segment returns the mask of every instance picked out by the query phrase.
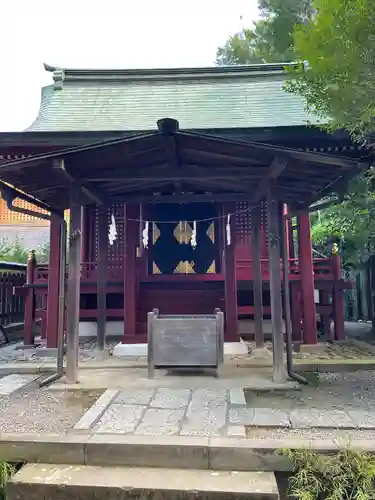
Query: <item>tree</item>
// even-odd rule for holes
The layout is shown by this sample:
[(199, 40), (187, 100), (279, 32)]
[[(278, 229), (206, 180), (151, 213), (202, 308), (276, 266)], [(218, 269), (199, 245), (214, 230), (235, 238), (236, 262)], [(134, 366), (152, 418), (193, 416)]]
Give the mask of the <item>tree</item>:
[[(13, 244), (6, 239), (0, 240), (0, 260), (8, 262), (21, 263), (27, 264), (29, 253), (20, 240), (16, 240)], [(36, 249), (36, 259), (38, 263), (48, 263), (49, 255), (49, 245), (45, 244)]]
[[(285, 89), (305, 98), (307, 110), (319, 116), (326, 130), (346, 129), (356, 141), (369, 139), (374, 131), (375, 99), (375, 12), (373, 0), (315, 0), (315, 15), (307, 23), (296, 26), (294, 36), (295, 51), (301, 61), (308, 61), (307, 67), (301, 62), (299, 71), (290, 77)], [(374, 170), (372, 169), (351, 182), (343, 203), (322, 213), (319, 218), (312, 219), (312, 237), (315, 245), (320, 245), (330, 237), (338, 238), (343, 242), (344, 262), (356, 265), (366, 259), (367, 255), (374, 252), (375, 222)]]
[(311, 20), (295, 27), (294, 40), (295, 50), (301, 60), (308, 61), (308, 68), (303, 71), (304, 65), (300, 66), (301, 71), (288, 81), (286, 90), (304, 97), (308, 111), (316, 114), (328, 123), (327, 127), (331, 130), (340, 129), (347, 129), (355, 139), (361, 139), (367, 134), (374, 131), (375, 103), (375, 9), (373, 0), (315, 0), (315, 14)]
[(221, 65), (230, 65), (272, 62), (287, 62), (295, 59), (293, 44), (293, 33), (296, 25), (307, 21), (312, 13), (312, 0), (259, 0), (258, 4), (262, 19), (253, 23), (253, 27), (231, 36), (224, 45), (217, 50), (216, 64)]
[(312, 238), (315, 248), (323, 252), (327, 252), (327, 242), (336, 242), (340, 244), (346, 267), (356, 267), (366, 260), (370, 254), (374, 253), (375, 249), (375, 195), (373, 190), (375, 174), (375, 170), (371, 169), (364, 174), (353, 179), (348, 187), (348, 191), (344, 198), (343, 202), (311, 216), (311, 226)]

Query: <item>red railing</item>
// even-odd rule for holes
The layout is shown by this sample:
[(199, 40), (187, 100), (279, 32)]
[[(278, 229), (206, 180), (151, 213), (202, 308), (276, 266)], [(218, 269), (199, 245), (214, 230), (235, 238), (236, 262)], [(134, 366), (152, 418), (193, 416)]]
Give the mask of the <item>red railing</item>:
[[(313, 259), (313, 269), (315, 277), (319, 277), (321, 279), (332, 279), (333, 277), (330, 259), (325, 259), (320, 258), (316, 259)], [(237, 280), (253, 280), (253, 269), (252, 262), (250, 259), (238, 258), (236, 259)], [(299, 279), (300, 271), (300, 267), (304, 264), (297, 259), (289, 259), (289, 273), (290, 279), (294, 280)], [(262, 278), (267, 281), (269, 280), (269, 263), (268, 259), (261, 259)], [(282, 272), (283, 268), (282, 261), (280, 259), (280, 269)]]
[[(314, 275), (320, 279), (333, 279), (331, 264), (330, 259), (317, 258), (313, 260), (313, 265)], [(253, 280), (253, 268), (251, 259), (237, 258), (236, 262), (237, 280)], [(123, 261), (109, 262), (107, 265), (107, 282), (120, 282), (123, 278)], [(81, 265), (81, 278), (83, 282), (96, 282), (97, 278), (97, 262), (83, 262)], [(304, 264), (297, 259), (289, 259), (289, 271), (290, 279), (294, 280), (299, 279), (300, 267)], [(35, 282), (40, 283), (47, 282), (48, 278), (48, 266), (44, 265), (37, 265), (35, 272)], [(263, 279), (267, 281), (269, 278), (269, 263), (268, 259), (261, 259), (261, 266)], [(282, 262), (280, 259), (280, 268), (282, 271)]]

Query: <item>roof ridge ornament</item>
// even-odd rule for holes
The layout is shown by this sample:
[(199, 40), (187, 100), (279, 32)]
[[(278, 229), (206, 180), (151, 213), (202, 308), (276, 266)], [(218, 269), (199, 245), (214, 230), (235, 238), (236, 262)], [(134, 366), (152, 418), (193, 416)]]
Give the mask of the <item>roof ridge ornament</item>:
[(178, 120), (171, 118), (162, 118), (157, 121), (157, 126), (158, 130), (161, 134), (170, 136), (174, 135), (178, 132), (179, 128), (179, 124)]
[(44, 63), (44, 69), (49, 72), (53, 72), (54, 88), (56, 90), (62, 90), (63, 86), (63, 83), (65, 79), (65, 69), (60, 67), (53, 66), (46, 63)]
[(65, 78), (65, 74), (64, 69), (60, 68), (56, 68), (53, 73), (54, 87), (55, 90), (62, 90), (63, 88), (63, 83)]

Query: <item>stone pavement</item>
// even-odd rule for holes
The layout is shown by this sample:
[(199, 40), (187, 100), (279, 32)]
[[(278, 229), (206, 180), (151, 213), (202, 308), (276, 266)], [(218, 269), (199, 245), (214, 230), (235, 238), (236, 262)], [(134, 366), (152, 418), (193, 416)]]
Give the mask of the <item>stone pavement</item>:
[(14, 393), (24, 388), (33, 382), (38, 378), (38, 375), (28, 374), (11, 374), (0, 378), (0, 396), (9, 396)]
[(100, 434), (125, 434), (157, 436), (175, 436), (246, 437), (246, 427), (266, 428), (307, 429), (317, 428), (324, 429), (375, 429), (375, 413), (362, 410), (352, 410), (348, 411), (338, 410), (298, 409), (287, 411), (269, 408), (248, 408), (241, 388), (228, 389), (216, 388), (182, 389), (160, 388), (142, 388), (121, 390), (108, 389), (83, 416), (74, 427), (75, 431), (82, 431)]

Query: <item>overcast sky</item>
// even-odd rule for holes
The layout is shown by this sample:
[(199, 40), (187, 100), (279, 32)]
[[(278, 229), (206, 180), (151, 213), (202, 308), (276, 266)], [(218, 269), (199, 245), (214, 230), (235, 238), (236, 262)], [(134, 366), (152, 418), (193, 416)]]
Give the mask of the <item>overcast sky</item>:
[(0, 131), (16, 131), (25, 129), (32, 123), (39, 109), (41, 87), (52, 83), (51, 74), (44, 71), (43, 62), (58, 66), (76, 68), (124, 68), (197, 66), (212, 65), (215, 59), (216, 49), (232, 34), (251, 23), (257, 16), (257, 0), (190, 0), (186, 3), (168, 0), (68, 0), (1, 0), (0, 5)]

